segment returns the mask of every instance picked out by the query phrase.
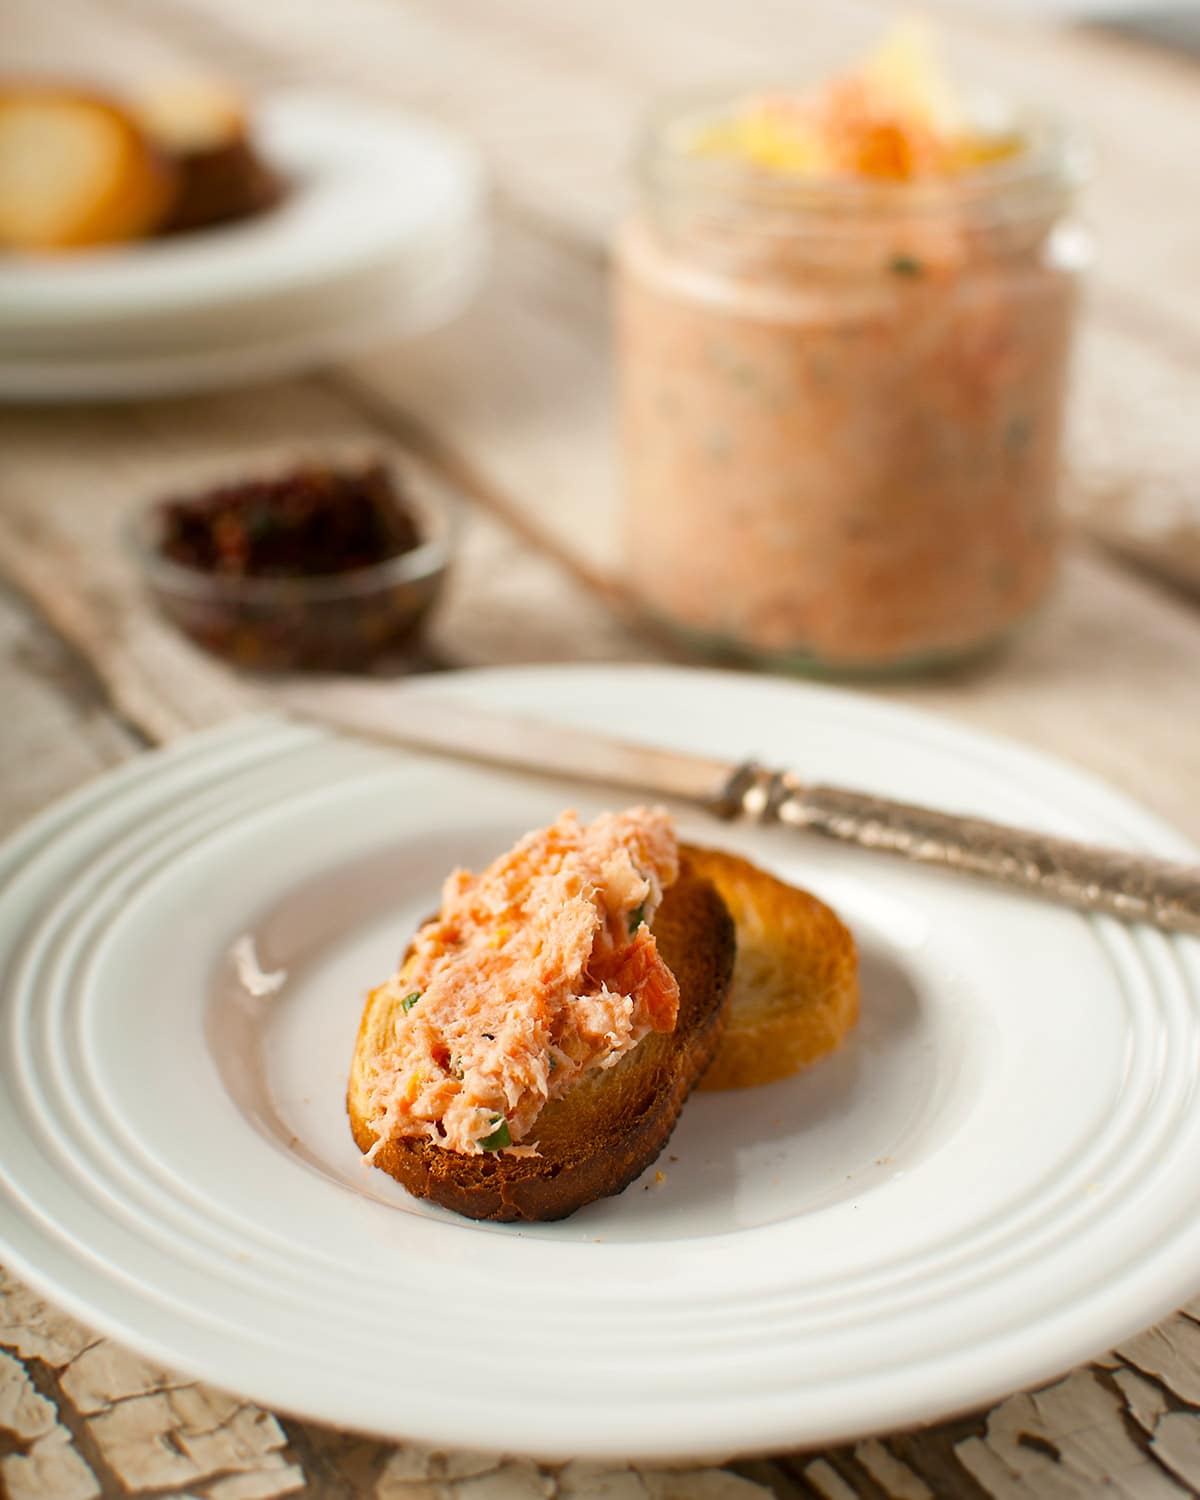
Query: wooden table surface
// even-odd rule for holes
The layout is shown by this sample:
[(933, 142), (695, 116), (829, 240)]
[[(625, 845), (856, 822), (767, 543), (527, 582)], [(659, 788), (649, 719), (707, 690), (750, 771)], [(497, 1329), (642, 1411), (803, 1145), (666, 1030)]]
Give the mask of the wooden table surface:
[[(118, 518), (133, 502), (174, 487), (304, 454), (376, 452), (430, 467), (460, 487), (471, 502), (459, 569), (430, 639), (427, 667), (559, 659), (656, 660), (661, 650), (632, 626), (615, 578), (605, 243), (621, 208), (628, 140), (639, 111), (662, 88), (833, 62), (871, 42), (887, 16), (875, 0), (818, 8), (765, 0), (591, 0), (568, 7), (552, 0), (288, 0), (250, 6), (243, 0), (6, 0), (1, 23), (5, 64), (130, 81), (199, 66), (255, 90), (315, 84), (402, 103), (454, 124), (481, 147), (493, 172), (497, 256), (487, 291), (452, 329), (308, 376), (218, 396), (151, 403), (0, 411), (0, 820), (6, 830), (104, 769), (254, 704), (254, 690), (168, 633), (144, 609), (113, 539)], [(870, 690), (1048, 749), (1114, 782), (1200, 840), (1200, 200), (1195, 191), (1200, 130), (1200, 79), (1182, 63), (1111, 39), (1002, 25), (947, 10), (943, 19), (963, 62), (1071, 114), (1093, 134), (1098, 166), (1088, 212), (1100, 245), (1079, 355), (1067, 491), (1076, 537), (1054, 604), (1012, 650), (985, 668)], [(1046, 1387), (920, 1432), (876, 1436), (836, 1449), (671, 1474), (572, 1465), (560, 1472), (467, 1451), (447, 1455), (355, 1437), (268, 1412), (170, 1373), (90, 1333), (0, 1270), (0, 1495), (78, 1500), (94, 1495), (256, 1500), (297, 1493), (397, 1500), (792, 1495), (827, 1498), (1169, 1496), (1200, 1494), (1200, 1302)]]

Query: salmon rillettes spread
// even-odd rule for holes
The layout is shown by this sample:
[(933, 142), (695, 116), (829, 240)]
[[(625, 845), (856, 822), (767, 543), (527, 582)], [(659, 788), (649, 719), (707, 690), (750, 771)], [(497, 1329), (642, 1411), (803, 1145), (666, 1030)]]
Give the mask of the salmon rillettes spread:
[(479, 875), (457, 870), (445, 883), (440, 914), (419, 931), (397, 975), (386, 983), (398, 1002), (393, 1048), (374, 1060), (370, 1091), (376, 1142), (366, 1159), (387, 1139), (419, 1136), (445, 1149), (468, 1154), (497, 1150), (535, 1152), (536, 1144), (525, 1144), (543, 1106), (593, 1070), (609, 1068), (650, 1032), (674, 1029), (680, 992), (649, 929), (663, 894), (679, 875), (678, 847), (671, 817), (662, 809), (636, 808), (583, 825), (568, 811), (549, 827), (529, 834)]
[(999, 639), (1042, 599), (1056, 571), (1058, 459), (1082, 238), (1063, 221), (1078, 173), (1069, 142), (1047, 121), (973, 123), (917, 40), (904, 35), (858, 70), (813, 91), (725, 97), (669, 112), (649, 131), (641, 158), (639, 205), (617, 243), (617, 302), (628, 574), (643, 605), (698, 644), (784, 665), (876, 670), (958, 656)]

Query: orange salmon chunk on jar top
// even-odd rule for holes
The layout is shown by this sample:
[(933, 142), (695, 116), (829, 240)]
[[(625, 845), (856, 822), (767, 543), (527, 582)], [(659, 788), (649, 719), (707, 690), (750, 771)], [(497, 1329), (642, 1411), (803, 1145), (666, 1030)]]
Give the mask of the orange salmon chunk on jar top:
[(460, 869), (446, 881), (440, 914), (419, 931), (398, 974), (388, 981), (396, 1016), (393, 1046), (373, 1062), (371, 1127), (377, 1138), (367, 1160), (386, 1139), (416, 1136), (467, 1155), (493, 1150), (536, 1151), (527, 1141), (543, 1107), (587, 1074), (613, 1065), (652, 1031), (673, 1031), (679, 1005), (678, 983), (660, 956), (650, 927), (664, 892), (678, 877), (679, 857), (673, 822), (663, 809), (636, 808), (582, 825), (570, 811), (547, 828), (531, 833), (478, 876)]
[(1078, 176), (1078, 149), (1048, 120), (958, 103), (919, 36), (905, 32), (857, 71), (811, 91), (727, 97), (668, 111), (649, 128), (640, 157), (640, 202), (618, 241), (618, 326), (629, 577), (644, 607), (698, 644), (783, 666), (873, 670), (916, 666), (964, 655), (1000, 640), (1044, 598), (1056, 570), (1059, 448), (1083, 236), (1066, 219)]

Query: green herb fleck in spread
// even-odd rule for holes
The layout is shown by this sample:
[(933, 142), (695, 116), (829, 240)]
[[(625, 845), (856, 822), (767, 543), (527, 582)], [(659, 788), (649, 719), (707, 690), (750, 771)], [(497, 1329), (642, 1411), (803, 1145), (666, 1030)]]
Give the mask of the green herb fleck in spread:
[(480, 1139), (479, 1144), (484, 1151), (496, 1151), (512, 1145), (512, 1140), (507, 1120), (497, 1114), (492, 1122), (496, 1128), (487, 1136)]

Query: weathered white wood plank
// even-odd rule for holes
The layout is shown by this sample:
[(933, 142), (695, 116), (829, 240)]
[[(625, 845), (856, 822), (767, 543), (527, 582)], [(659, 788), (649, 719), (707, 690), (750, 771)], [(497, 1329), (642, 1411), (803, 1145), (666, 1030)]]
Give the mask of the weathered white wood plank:
[[(57, 441), (63, 418), (49, 409), (0, 413), (0, 440), (5, 456), (4, 500), (0, 512), (0, 567), (33, 599), (59, 632), (90, 659), (121, 712), (156, 741), (227, 718), (252, 702), (248, 683), (162, 625), (146, 602), (119, 535), (131, 511), (150, 499), (248, 473), (269, 473), (307, 456), (356, 458), (377, 453), (403, 467), (408, 457), (389, 434), (372, 427), (355, 407), (324, 381), (306, 381), (223, 396), (149, 406), (82, 410), (70, 419), (72, 444)], [(483, 512), (468, 515), (445, 595), (427, 636), (431, 658), (445, 665), (482, 665), (544, 659), (646, 659), (651, 649), (620, 626), (602, 606)]]
[(73, 655), (21, 600), (0, 583), (0, 799), (0, 837), (85, 780), (122, 761), (143, 743), (113, 716), (101, 686), (89, 666)]

